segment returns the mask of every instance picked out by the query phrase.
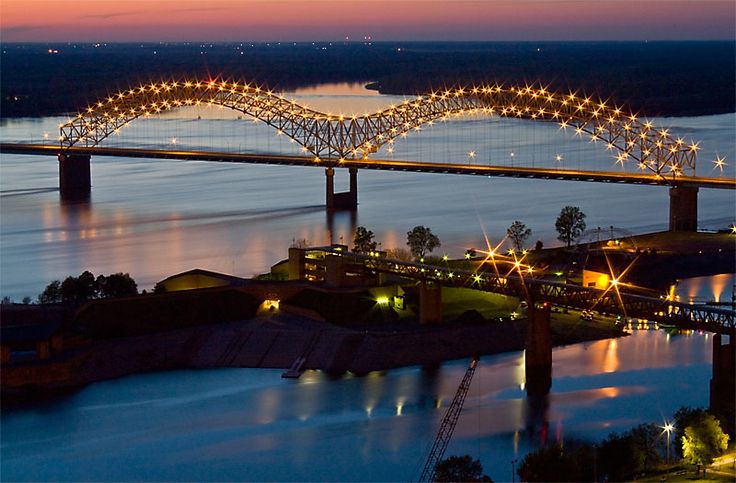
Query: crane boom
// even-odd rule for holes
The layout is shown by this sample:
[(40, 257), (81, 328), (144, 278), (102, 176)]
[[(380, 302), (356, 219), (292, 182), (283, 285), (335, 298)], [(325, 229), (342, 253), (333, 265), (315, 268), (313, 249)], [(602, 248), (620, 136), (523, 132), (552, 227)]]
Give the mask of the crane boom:
[(423, 483), (433, 482), (437, 463), (441, 460), (450, 441), (459, 417), (475, 371), (479, 359), (476, 355), (471, 361), (460, 385), (457, 390), (453, 400), (443, 418), (438, 432), (418, 482)]

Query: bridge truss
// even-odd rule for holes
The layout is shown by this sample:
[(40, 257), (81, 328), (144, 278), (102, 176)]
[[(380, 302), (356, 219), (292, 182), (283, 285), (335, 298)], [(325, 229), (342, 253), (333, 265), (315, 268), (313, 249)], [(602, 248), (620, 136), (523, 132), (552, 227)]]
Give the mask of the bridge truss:
[(695, 176), (698, 144), (673, 136), (665, 129), (655, 129), (651, 123), (606, 102), (573, 94), (558, 94), (543, 87), (489, 86), (459, 87), (430, 93), (374, 113), (361, 116), (331, 115), (310, 109), (271, 91), (253, 85), (222, 80), (194, 81), (152, 83), (116, 93), (89, 106), (68, 122), (60, 126), (60, 143), (63, 150), (78, 146), (93, 147), (134, 120), (181, 107), (206, 105), (227, 107), (264, 122), (302, 146), (302, 150), (312, 154), (315, 162), (334, 167), (349, 159), (364, 159), (395, 140), (434, 122), (464, 115), (486, 115), (555, 122), (563, 129), (603, 144), (606, 149), (617, 152), (615, 160), (622, 165), (632, 165), (667, 182), (676, 183), (678, 176)]

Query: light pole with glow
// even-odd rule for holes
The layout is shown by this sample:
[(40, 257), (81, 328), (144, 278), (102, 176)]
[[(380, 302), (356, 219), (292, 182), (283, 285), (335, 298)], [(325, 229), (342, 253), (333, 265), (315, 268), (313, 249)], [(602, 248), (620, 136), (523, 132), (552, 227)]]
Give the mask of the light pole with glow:
[(664, 432), (666, 432), (667, 436), (666, 459), (667, 466), (669, 467), (670, 461), (669, 462), (670, 448), (670, 435), (673, 429), (674, 429), (674, 425), (673, 424), (669, 422), (665, 422), (665, 425), (663, 426)]

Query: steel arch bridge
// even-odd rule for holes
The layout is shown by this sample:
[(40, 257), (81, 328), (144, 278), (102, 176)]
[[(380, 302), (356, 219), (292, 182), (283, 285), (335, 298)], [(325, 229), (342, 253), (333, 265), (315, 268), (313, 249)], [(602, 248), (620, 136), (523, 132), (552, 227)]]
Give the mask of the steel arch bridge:
[(62, 151), (74, 147), (94, 147), (135, 119), (186, 106), (217, 105), (235, 110), (262, 121), (289, 137), (314, 156), (314, 161), (334, 166), (347, 159), (363, 159), (396, 139), (433, 122), (467, 114), (496, 116), (555, 122), (562, 128), (603, 143), (607, 149), (616, 152), (616, 161), (622, 165), (633, 165), (663, 181), (675, 184), (679, 175), (695, 176), (698, 144), (673, 136), (665, 129), (655, 129), (651, 123), (606, 102), (576, 95), (556, 93), (539, 86), (489, 86), (457, 87), (429, 93), (369, 115), (357, 116), (332, 115), (312, 110), (273, 92), (251, 84), (216, 80), (188, 80), (146, 84), (112, 95), (89, 106), (70, 121), (60, 126), (60, 140)]

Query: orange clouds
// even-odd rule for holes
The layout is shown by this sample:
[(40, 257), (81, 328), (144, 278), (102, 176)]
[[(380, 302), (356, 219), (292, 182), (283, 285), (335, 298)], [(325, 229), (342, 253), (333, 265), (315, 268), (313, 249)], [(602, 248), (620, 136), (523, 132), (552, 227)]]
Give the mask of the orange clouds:
[(371, 35), (374, 40), (552, 40), (656, 39), (734, 39), (736, 7), (731, 0), (497, 0), (459, 1), (415, 0), (406, 1), (320, 0), (175, 0), (84, 0), (70, 1), (48, 0), (3, 0), (0, 10), (0, 25), (3, 41), (142, 41), (341, 40), (346, 36), (361, 41), (364, 35)]

